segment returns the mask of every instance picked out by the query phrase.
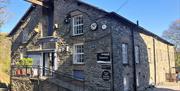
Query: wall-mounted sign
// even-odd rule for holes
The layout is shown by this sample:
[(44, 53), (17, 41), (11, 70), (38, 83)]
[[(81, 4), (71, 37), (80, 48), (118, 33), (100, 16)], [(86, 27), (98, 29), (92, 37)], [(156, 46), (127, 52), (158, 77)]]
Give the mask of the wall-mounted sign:
[(94, 31), (95, 30), (96, 30), (98, 26), (97, 23), (92, 23), (90, 27), (92, 28), (90, 29)]
[(105, 81), (109, 81), (111, 78), (111, 73), (108, 71), (103, 71), (102, 74), (102, 79)]
[(111, 65), (101, 65), (101, 67), (102, 69), (111, 70)]
[(111, 63), (110, 60), (110, 53), (108, 52), (105, 52), (101, 53), (97, 53), (97, 62), (100, 63)]
[(103, 30), (107, 29), (107, 25), (105, 24), (103, 24), (102, 27)]

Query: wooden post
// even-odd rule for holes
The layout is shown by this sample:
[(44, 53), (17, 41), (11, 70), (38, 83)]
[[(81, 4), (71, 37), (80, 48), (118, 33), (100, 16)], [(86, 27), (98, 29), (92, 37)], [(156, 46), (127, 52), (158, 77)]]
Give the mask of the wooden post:
[(33, 4), (34, 4), (42, 6), (48, 8), (48, 5), (45, 5), (42, 0), (41, 1), (39, 0), (24, 0)]

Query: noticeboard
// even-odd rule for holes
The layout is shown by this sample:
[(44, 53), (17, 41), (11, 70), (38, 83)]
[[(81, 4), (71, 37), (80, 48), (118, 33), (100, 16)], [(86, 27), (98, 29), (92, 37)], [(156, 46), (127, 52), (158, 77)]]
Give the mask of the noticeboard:
[(105, 81), (109, 81), (111, 78), (111, 73), (108, 71), (103, 71), (102, 74), (102, 79)]
[(97, 62), (100, 63), (110, 63), (110, 53), (108, 52), (103, 52), (101, 53), (97, 53)]

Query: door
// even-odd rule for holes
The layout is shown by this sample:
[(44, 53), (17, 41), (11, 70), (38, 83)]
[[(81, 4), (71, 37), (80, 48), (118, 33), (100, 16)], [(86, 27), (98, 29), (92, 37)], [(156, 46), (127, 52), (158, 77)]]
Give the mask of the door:
[(43, 53), (43, 76), (52, 75), (51, 71), (52, 72), (53, 69), (54, 71), (54, 65), (55, 61), (54, 63), (55, 59), (54, 52), (46, 52), (48, 53)]

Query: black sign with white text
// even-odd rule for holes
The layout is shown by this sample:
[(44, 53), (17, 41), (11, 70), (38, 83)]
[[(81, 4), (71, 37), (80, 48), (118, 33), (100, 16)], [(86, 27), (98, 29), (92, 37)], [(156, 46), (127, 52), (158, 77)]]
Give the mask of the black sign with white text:
[(103, 71), (102, 74), (102, 79), (105, 81), (109, 81), (111, 78), (111, 73), (108, 71)]
[(97, 53), (97, 61), (104, 62), (110, 62), (110, 53), (108, 52), (104, 52), (102, 53)]

